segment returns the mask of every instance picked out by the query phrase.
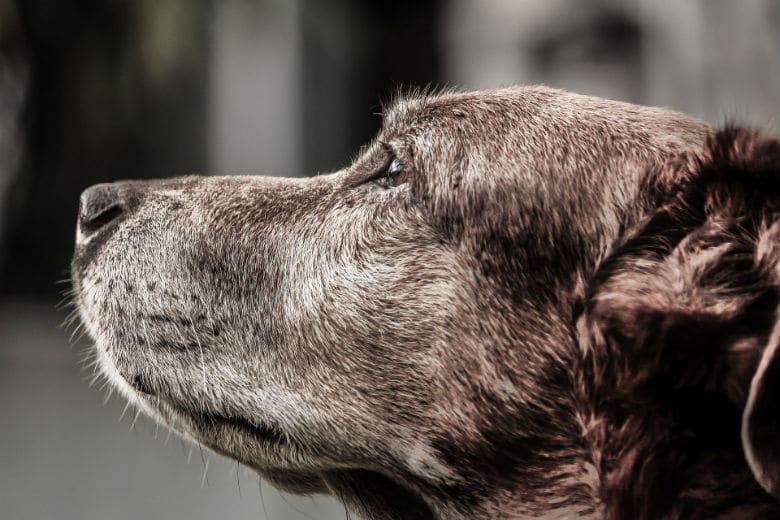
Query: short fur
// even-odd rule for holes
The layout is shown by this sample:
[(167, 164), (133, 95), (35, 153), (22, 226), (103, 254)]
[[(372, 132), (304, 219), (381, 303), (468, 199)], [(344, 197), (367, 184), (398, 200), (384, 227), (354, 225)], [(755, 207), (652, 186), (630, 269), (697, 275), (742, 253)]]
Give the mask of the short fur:
[[(768, 134), (733, 128), (719, 130), (675, 112), (586, 97), (539, 86), (420, 96), (399, 100), (387, 111), (380, 134), (347, 169), (315, 178), (199, 177), (115, 184), (117, 210), (96, 227), (83, 211), (72, 269), (78, 304), (102, 371), (132, 401), (179, 432), (251, 467), (280, 488), (299, 493), (331, 493), (361, 517), (375, 519), (574, 518), (774, 518), (780, 515), (775, 409), (780, 363), (774, 356), (780, 333), (776, 315), (780, 296), (780, 143)], [(386, 172), (395, 157), (401, 173)]]

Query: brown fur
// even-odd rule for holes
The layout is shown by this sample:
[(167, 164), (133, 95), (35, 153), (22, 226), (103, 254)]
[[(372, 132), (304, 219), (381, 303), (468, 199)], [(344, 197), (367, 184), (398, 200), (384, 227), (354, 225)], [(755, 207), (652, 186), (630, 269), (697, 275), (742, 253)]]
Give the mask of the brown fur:
[[(73, 273), (82, 319), (96, 343), (97, 364), (106, 376), (146, 412), (192, 438), (251, 467), (279, 487), (299, 493), (331, 493), (365, 519), (548, 518), (770, 518), (780, 515), (776, 489), (778, 464), (773, 406), (777, 380), (774, 353), (780, 258), (777, 249), (780, 146), (773, 136), (740, 129), (715, 130), (675, 112), (601, 100), (535, 86), (492, 91), (416, 96), (398, 102), (386, 112), (383, 130), (349, 167), (333, 174), (304, 180), (219, 177), (118, 184), (84, 193)], [(101, 197), (115, 201), (116, 210), (106, 215)]]
[(683, 154), (649, 179), (659, 206), (634, 230), (602, 265), (590, 289), (583, 327), (587, 330), (582, 374), (583, 399), (591, 403), (589, 435), (596, 450), (603, 479), (602, 495), (607, 518), (710, 518), (732, 513), (748, 519), (777, 515), (777, 505), (757, 485), (745, 461), (740, 438), (741, 417), (751, 379), (775, 324), (779, 292), (777, 286), (780, 177), (780, 147), (775, 139), (748, 130), (728, 129), (712, 134), (702, 152)]

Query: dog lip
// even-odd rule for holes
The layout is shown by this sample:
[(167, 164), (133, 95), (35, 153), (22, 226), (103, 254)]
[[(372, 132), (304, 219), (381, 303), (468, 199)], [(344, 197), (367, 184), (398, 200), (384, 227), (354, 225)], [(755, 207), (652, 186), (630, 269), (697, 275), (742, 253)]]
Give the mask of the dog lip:
[(212, 413), (199, 413), (198, 417), (203, 424), (213, 426), (227, 427), (245, 434), (264, 442), (271, 442), (277, 444), (285, 443), (287, 439), (285, 435), (277, 428), (271, 425), (265, 424), (260, 424), (238, 416), (230, 416)]

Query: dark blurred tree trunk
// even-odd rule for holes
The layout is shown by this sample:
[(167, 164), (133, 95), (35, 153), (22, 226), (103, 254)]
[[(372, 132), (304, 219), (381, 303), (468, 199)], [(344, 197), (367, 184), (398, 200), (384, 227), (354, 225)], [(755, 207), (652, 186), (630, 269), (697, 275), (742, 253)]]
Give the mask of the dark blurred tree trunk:
[(344, 165), (359, 148), (375, 135), (380, 126), (380, 101), (391, 101), (398, 92), (404, 92), (416, 87), (437, 86), (441, 78), (440, 13), (442, 1), (418, 1), (408, 0), (369, 2), (358, 0), (336, 0), (325, 2), (311, 0), (304, 3), (302, 24), (303, 80), (303, 130), (304, 170), (306, 174), (335, 169)]
[(199, 172), (207, 166), (207, 136), (208, 66), (210, 3), (179, 0), (162, 2), (126, 0), (122, 1), (76, 0), (71, 1), (19, 0), (16, 5), (30, 72), (23, 123), (24, 155), (6, 201), (0, 207), (6, 211), (4, 248), (0, 251), (0, 293), (53, 296), (56, 280), (66, 277), (74, 236), (79, 193), (90, 184), (124, 178), (157, 177)]

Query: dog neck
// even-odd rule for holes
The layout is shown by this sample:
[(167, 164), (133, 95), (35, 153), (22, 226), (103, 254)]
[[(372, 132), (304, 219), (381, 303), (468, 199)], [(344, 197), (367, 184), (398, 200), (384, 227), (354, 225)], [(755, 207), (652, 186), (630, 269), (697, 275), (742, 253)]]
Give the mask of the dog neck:
[(671, 400), (646, 395), (636, 395), (625, 391), (627, 375), (594, 350), (586, 347), (577, 369), (575, 387), (580, 411), (577, 415), (583, 443), (587, 448), (587, 463), (594, 473), (592, 480), (593, 498), (602, 519), (613, 520), (624, 518), (644, 519), (659, 518), (776, 518), (780, 513), (779, 504), (759, 486), (746, 464), (739, 435), (741, 412), (724, 399), (712, 396), (706, 402), (701, 395), (690, 396), (677, 392)]
[(594, 469), (584, 464), (560, 468), (556, 475), (547, 475), (548, 487), (529, 494), (527, 486), (520, 482), (502, 489), (497, 488), (482, 494), (475, 500), (473, 490), (459, 487), (416, 489), (400, 485), (377, 473), (365, 471), (344, 471), (332, 472), (326, 479), (332, 494), (345, 504), (348, 510), (360, 518), (378, 520), (472, 520), (478, 518), (499, 518), (555, 520), (577, 519), (592, 520), (603, 518), (601, 510), (592, 496), (598, 485), (598, 476), (594, 474)]

